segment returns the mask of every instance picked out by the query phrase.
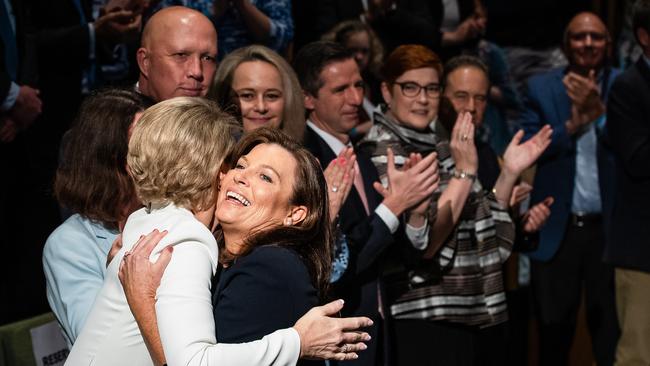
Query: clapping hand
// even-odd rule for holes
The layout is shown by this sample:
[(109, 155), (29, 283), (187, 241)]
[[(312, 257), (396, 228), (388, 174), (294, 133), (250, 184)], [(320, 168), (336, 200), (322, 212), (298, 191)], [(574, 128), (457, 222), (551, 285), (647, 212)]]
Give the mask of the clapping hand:
[(522, 182), (515, 186), (514, 185), (512, 192), (510, 200), (510, 208), (521, 203), (528, 198), (533, 187), (529, 184), (525, 182)]
[[(431, 203), (432, 195), (429, 195), (418, 204), (412, 208), (409, 212), (409, 216), (415, 216), (426, 217), (427, 212)], [(420, 153), (411, 153), (402, 168), (403, 170), (407, 170), (418, 164), (423, 158)], [(437, 188), (439, 181), (436, 181), (435, 184)]]
[(323, 172), (327, 183), (327, 189), (329, 204), (330, 221), (333, 222), (337, 216), (351, 189), (355, 173), (355, 167), (356, 157), (352, 148), (349, 147), (342, 150), (338, 157), (331, 162)]
[(550, 206), (553, 204), (554, 200), (552, 197), (548, 197), (541, 202), (535, 205), (531, 208), (524, 214), (523, 221), (524, 224), (523, 231), (527, 233), (532, 233), (540, 230), (547, 220), (550, 215)]
[(476, 174), (478, 169), (478, 157), (476, 147), (474, 142), (475, 130), (474, 124), (472, 122), (472, 115), (467, 112), (459, 114), (454, 125), (450, 138), (450, 146), (451, 154), (457, 170), (461, 170), (467, 173)]
[(524, 143), (520, 143), (524, 135), (524, 130), (518, 131), (512, 139), (504, 154), (504, 161), (503, 168), (505, 172), (517, 177), (526, 169), (534, 163), (549, 145), (551, 141), (552, 130), (549, 125), (546, 125), (530, 139)]
[(572, 104), (572, 110), (571, 117), (566, 123), (567, 130), (571, 135), (581, 129), (581, 127), (595, 120), (605, 112), (605, 106), (600, 96), (600, 90), (595, 75), (595, 71), (592, 69), (587, 77), (582, 76), (573, 72), (569, 72), (563, 79), (567, 94), (571, 100)]
[(387, 148), (387, 171), (388, 187), (384, 187), (381, 183), (375, 182), (372, 187), (384, 197), (383, 203), (396, 215), (399, 215), (408, 209), (420, 203), (429, 196), (437, 189), (439, 180), (437, 159), (437, 154), (433, 152), (406, 170), (399, 170), (395, 167), (394, 158), (394, 154), (391, 148)]

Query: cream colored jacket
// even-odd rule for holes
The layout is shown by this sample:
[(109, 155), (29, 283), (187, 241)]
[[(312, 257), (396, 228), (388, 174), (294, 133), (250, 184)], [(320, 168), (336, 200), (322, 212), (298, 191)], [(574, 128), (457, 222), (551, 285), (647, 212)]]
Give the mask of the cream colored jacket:
[(123, 247), (108, 267), (104, 283), (83, 329), (69, 355), (65, 365), (151, 365), (152, 362), (136, 322), (129, 308), (118, 276), (119, 266), (125, 251), (131, 249), (141, 235), (146, 235), (154, 229), (169, 231), (153, 252), (150, 259), (154, 262), (166, 246), (173, 245), (174, 251), (170, 262), (165, 271), (156, 295), (156, 311), (160, 336), (168, 365), (216, 365), (230, 366), (295, 365), (299, 357), (300, 341), (298, 334), (293, 328), (279, 330), (257, 341), (240, 344), (217, 344), (211, 298), (211, 279), (216, 270), (218, 254), (216, 241), (208, 229), (196, 219), (190, 211), (171, 205), (151, 209), (151, 214), (143, 209), (137, 211), (128, 218), (123, 234)]

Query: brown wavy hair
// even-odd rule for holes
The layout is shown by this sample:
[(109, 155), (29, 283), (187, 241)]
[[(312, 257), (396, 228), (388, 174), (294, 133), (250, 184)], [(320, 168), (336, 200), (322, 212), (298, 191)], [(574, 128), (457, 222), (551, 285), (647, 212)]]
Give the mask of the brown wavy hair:
[[(318, 161), (312, 154), (282, 131), (264, 127), (248, 133), (236, 144), (223, 169), (235, 166), (240, 157), (247, 154), (255, 147), (262, 144), (276, 144), (288, 151), (296, 160), (296, 167), (293, 191), (289, 204), (297, 206), (301, 205), (307, 207), (307, 216), (302, 222), (293, 226), (279, 226), (252, 234), (245, 240), (245, 249), (239, 256), (246, 255), (252, 248), (267, 245), (273, 245), (287, 248), (296, 252), (307, 267), (313, 286), (318, 290), (320, 298), (324, 300), (328, 288), (331, 269), (332, 247), (332, 234), (329, 219), (329, 206), (325, 180), (322, 170)], [(227, 253), (224, 248), (223, 233), (217, 232), (218, 242), (221, 247), (220, 253)], [(221, 257), (222, 261), (230, 262), (236, 258)]]
[(134, 187), (126, 168), (126, 159), (128, 148), (128, 132), (136, 113), (141, 112), (153, 103), (149, 99), (132, 90), (120, 89), (106, 89), (95, 93), (84, 100), (71, 130), (66, 134), (61, 162), (57, 170), (54, 185), (54, 195), (61, 205), (86, 218), (98, 222), (111, 229), (117, 229), (118, 222), (126, 218), (124, 208), (130, 204), (134, 196)]

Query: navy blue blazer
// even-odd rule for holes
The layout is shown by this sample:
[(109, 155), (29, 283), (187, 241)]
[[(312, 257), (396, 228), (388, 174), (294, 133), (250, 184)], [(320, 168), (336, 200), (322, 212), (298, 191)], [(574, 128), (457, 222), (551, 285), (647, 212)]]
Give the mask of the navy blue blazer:
[[(394, 242), (393, 236), (384, 222), (373, 210), (381, 203), (382, 198), (373, 187), (373, 182), (380, 181), (376, 169), (368, 157), (356, 150), (357, 160), (364, 183), (370, 214), (366, 214), (362, 201), (355, 187), (352, 188), (339, 213), (339, 220), (341, 229), (346, 236), (351, 250), (350, 262), (346, 271), (338, 283), (343, 286), (335, 286), (334, 290), (346, 300), (346, 308), (350, 310), (361, 305), (361, 295), (359, 286), (375, 282), (379, 276), (378, 260), (388, 246)], [(306, 130), (304, 142), (305, 147), (320, 161), (322, 166), (326, 167), (336, 156), (324, 140), (308, 126)], [(377, 291), (375, 286), (372, 304), (366, 304), (370, 307), (362, 306), (371, 312), (362, 313), (354, 312), (366, 316), (371, 316), (377, 313)]]
[[(221, 343), (238, 343), (255, 341), (277, 330), (292, 327), (298, 319), (313, 307), (318, 305), (317, 291), (313, 286), (306, 266), (295, 252), (286, 248), (275, 246), (264, 246), (255, 248), (247, 255), (237, 259), (230, 268), (222, 269), (213, 296), (214, 316), (217, 341)], [(324, 365), (324, 362), (310, 361), (301, 361), (298, 365)]]
[(617, 188), (613, 219), (611, 225), (611, 240), (606, 244), (605, 259), (616, 266), (650, 272), (650, 68), (642, 57), (635, 65), (631, 66), (614, 82), (608, 104), (608, 118), (610, 125), (608, 131), (613, 151), (616, 157), (616, 174)]
[[(571, 103), (562, 80), (566, 73), (566, 68), (557, 68), (548, 72), (532, 76), (527, 83), (527, 91), (524, 101), (525, 108), (521, 116), (520, 123), (526, 134), (525, 139), (530, 138), (546, 124), (550, 124), (553, 129), (552, 142), (538, 161), (531, 200), (531, 206), (551, 195), (556, 200), (551, 208), (551, 214), (545, 226), (541, 229), (538, 249), (528, 254), (535, 260), (548, 261), (552, 259), (560, 247), (571, 211), (576, 167), (576, 137), (566, 133), (565, 122), (571, 117)], [(598, 143), (597, 147), (599, 178), (603, 214), (606, 231), (611, 218), (614, 189), (614, 165), (613, 158), (607, 147), (605, 128), (597, 128)], [(604, 100), (606, 100), (609, 88), (620, 71), (610, 68), (605, 74)]]

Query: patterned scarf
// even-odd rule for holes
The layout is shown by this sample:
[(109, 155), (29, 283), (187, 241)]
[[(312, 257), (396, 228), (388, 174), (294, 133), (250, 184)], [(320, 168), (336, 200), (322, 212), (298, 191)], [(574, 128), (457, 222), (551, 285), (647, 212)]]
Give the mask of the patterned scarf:
[(410, 152), (419, 152), (426, 156), (431, 152), (436, 150), (436, 146), (438, 139), (435, 134), (434, 126), (436, 125), (435, 119), (425, 131), (418, 131), (403, 125), (396, 123), (393, 119), (377, 110), (374, 114), (374, 123), (382, 126), (389, 131), (396, 137), (404, 143), (400, 145), (409, 147)]

